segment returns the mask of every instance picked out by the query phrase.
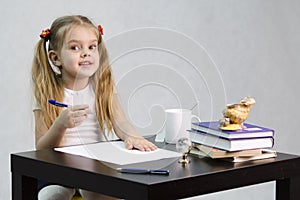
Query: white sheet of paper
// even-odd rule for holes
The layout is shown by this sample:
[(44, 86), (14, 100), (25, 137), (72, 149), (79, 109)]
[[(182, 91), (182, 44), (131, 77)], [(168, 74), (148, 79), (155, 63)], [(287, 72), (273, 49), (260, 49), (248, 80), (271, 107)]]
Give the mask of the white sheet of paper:
[(144, 162), (157, 160), (169, 158), (180, 157), (181, 155), (180, 153), (172, 151), (157, 148), (157, 150), (148, 152), (142, 152), (138, 150), (130, 150), (126, 149), (123, 141), (117, 141), (115, 142), (105, 142), (90, 144), (75, 146), (56, 148), (54, 149), (57, 151), (73, 154), (94, 159), (111, 163), (119, 165), (124, 165)]

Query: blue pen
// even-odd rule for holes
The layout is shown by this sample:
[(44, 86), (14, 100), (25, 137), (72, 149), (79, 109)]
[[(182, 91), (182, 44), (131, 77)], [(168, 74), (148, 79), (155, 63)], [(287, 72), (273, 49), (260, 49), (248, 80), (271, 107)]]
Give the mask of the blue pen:
[(69, 105), (59, 102), (55, 100), (49, 99), (51, 100), (48, 100), (49, 103), (56, 106), (63, 107), (69, 107)]
[(165, 175), (169, 175), (169, 170), (155, 170), (147, 169), (131, 168), (117, 168), (117, 171), (120, 172), (125, 173), (142, 174), (150, 174)]

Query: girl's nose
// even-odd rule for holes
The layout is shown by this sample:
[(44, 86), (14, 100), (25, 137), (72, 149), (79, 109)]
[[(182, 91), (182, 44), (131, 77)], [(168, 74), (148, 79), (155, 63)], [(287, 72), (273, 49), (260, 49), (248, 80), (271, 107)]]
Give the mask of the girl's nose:
[(88, 50), (83, 50), (81, 54), (81, 58), (82, 56), (83, 58), (89, 56), (90, 56), (90, 54)]

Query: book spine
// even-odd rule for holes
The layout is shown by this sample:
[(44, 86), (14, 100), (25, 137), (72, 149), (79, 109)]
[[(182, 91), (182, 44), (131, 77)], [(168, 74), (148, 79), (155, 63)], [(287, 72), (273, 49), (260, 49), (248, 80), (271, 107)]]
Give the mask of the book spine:
[(199, 134), (206, 135), (213, 137), (214, 137), (230, 141), (239, 140), (247, 140), (251, 139), (266, 138), (270, 138), (271, 136), (254, 137), (242, 137), (238, 138), (240, 137), (230, 138), (219, 135), (216, 135), (211, 133), (198, 130), (197, 130), (193, 128), (189, 131), (192, 131)]
[[(192, 142), (199, 144), (201, 144), (212, 147), (220, 149), (227, 151), (235, 151), (252, 149), (261, 148), (269, 148), (274, 146), (274, 138), (272, 137), (258, 138), (251, 138), (246, 139), (246, 138), (230, 140), (226, 138), (223, 138), (202, 132), (201, 131), (189, 130), (190, 134), (190, 138)], [(245, 146), (246, 144), (250, 146), (231, 147), (236, 140), (238, 143), (242, 142)], [(254, 145), (254, 141), (260, 142), (264, 141), (262, 140), (266, 140), (263, 142), (268, 142), (266, 145), (261, 144)], [(271, 145), (269, 144), (268, 140), (269, 140), (273, 141)], [(250, 141), (248, 143), (247, 139), (248, 140)]]

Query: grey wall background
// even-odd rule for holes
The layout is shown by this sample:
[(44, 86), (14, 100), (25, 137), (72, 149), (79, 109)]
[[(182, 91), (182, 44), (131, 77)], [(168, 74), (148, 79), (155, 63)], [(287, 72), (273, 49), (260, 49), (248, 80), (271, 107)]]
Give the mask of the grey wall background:
[[(11, 188), (9, 153), (32, 150), (34, 146), (33, 119), (31, 108), (30, 72), (34, 46), (39, 38), (41, 30), (49, 27), (54, 18), (68, 14), (81, 14), (89, 16), (94, 22), (103, 24), (105, 31), (105, 39), (110, 53), (119, 94), (128, 116), (143, 135), (155, 134), (163, 129), (163, 108), (180, 107), (189, 108), (198, 103), (193, 112), (205, 120), (219, 119), (225, 104), (235, 102), (248, 95), (256, 98), (257, 103), (253, 108), (247, 121), (276, 129), (275, 148), (279, 151), (300, 155), (299, 140), (299, 88), (298, 81), (300, 73), (299, 65), (300, 39), (300, 3), (296, 0), (276, 0), (254, 1), (238, 0), (210, 1), (209, 0), (179, 1), (164, 0), (150, 1), (119, 0), (107, 1), (92, 0), (83, 2), (78, 0), (72, 1), (61, 0), (45, 1), (23, 1), (12, 0), (1, 2), (0, 14), (1, 28), (0, 34), (1, 46), (1, 67), (0, 80), (1, 94), (0, 103), (1, 107), (0, 118), (2, 144), (0, 154), (1, 163), (0, 168), (0, 199), (10, 199)], [(246, 199), (274, 199), (274, 182), (193, 198), (197, 199), (240, 199), (241, 195)]]

